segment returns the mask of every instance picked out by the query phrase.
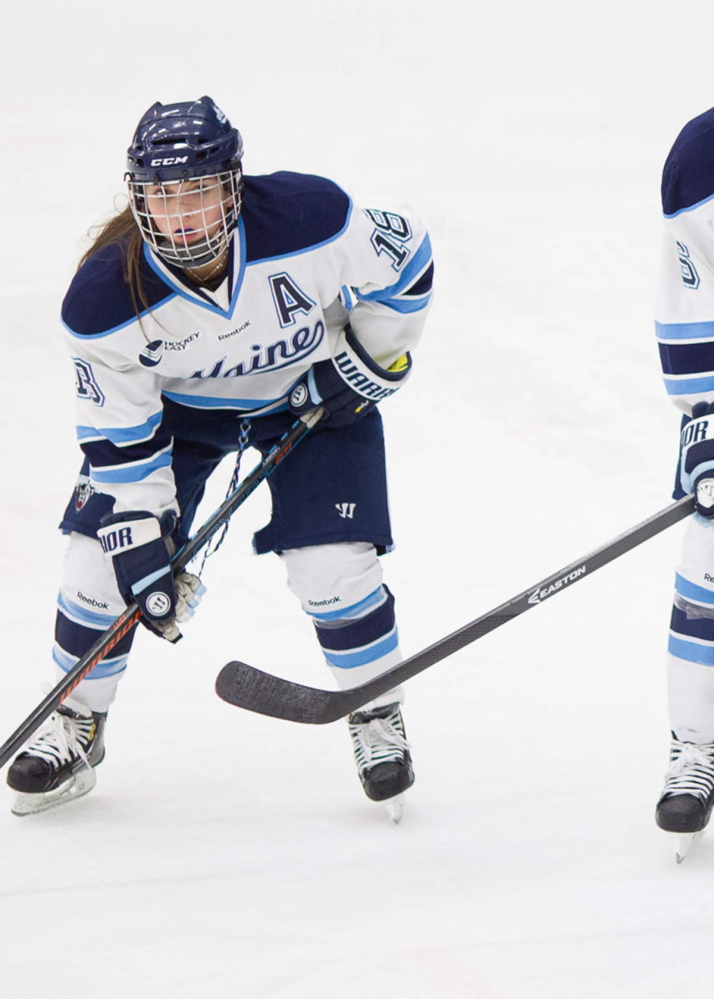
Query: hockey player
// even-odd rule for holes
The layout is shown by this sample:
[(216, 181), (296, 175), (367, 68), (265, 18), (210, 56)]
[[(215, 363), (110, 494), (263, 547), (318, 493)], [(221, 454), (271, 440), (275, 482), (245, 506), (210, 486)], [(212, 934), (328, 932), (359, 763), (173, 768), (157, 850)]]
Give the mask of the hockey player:
[(664, 167), (662, 193), (666, 232), (656, 328), (666, 388), (676, 406), (684, 412), (675, 499), (694, 492), (696, 511), (688, 523), (681, 562), (677, 569), (668, 654), (668, 676), (671, 740), (670, 765), (656, 812), (656, 823), (664, 830), (689, 836), (700, 832), (708, 823), (714, 800), (714, 108), (688, 123), (676, 140)]
[[(152, 106), (141, 119), (127, 156), (128, 207), (105, 225), (82, 261), (64, 300), (62, 318), (76, 371), (78, 440), (86, 457), (61, 525), (69, 540), (57, 611), (54, 660), (59, 671), (69, 671), (129, 602), (137, 601), (147, 629), (173, 643), (203, 594), (199, 578), (185, 571), (174, 583), (169, 554), (186, 540), (208, 476), (225, 456), (250, 444), (265, 454), (297, 417), (322, 406), (325, 416), (270, 479), (273, 517), (253, 538), (256, 553), (276, 552), (286, 567), (288, 584), (313, 622), (324, 657), (340, 686), (355, 686), (394, 666), (400, 659), (393, 596), (383, 583), (379, 556), (391, 546), (381, 417), (375, 405), (405, 384), (430, 300), (433, 269), (429, 239), (420, 220), (409, 211), (381, 205), (360, 208), (330, 179), (285, 172), (253, 177), (242, 174), (242, 138), (211, 99)], [(15, 760), (7, 773), (17, 815), (37, 812), (90, 791), (104, 753), (104, 725), (133, 641), (133, 631), (88, 675), (51, 718), (48, 728)], [(371, 800), (393, 800), (412, 784), (414, 776), (400, 708), (403, 692), (397, 687), (348, 719), (360, 780)]]

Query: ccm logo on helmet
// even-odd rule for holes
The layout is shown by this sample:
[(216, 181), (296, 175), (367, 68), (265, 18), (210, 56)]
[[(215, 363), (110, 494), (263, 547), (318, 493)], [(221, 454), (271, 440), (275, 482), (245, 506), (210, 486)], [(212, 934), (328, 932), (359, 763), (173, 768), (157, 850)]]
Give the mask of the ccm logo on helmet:
[(151, 167), (179, 165), (188, 162), (189, 156), (177, 157), (171, 157), (152, 159), (150, 162)]

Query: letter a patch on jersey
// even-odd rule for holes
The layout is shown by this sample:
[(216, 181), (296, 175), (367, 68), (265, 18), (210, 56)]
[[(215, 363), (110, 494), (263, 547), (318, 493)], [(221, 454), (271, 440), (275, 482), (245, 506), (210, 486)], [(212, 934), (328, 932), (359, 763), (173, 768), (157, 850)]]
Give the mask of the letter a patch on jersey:
[(286, 272), (269, 277), (272, 294), (280, 320), (280, 324), (283, 328), (294, 324), (296, 314), (301, 313), (307, 315), (314, 308), (315, 304), (297, 285)]
[(91, 365), (87, 362), (80, 358), (75, 357), (73, 360), (75, 365), (77, 394), (78, 398), (90, 401), (101, 407), (104, 405), (105, 397), (98, 385), (93, 372)]

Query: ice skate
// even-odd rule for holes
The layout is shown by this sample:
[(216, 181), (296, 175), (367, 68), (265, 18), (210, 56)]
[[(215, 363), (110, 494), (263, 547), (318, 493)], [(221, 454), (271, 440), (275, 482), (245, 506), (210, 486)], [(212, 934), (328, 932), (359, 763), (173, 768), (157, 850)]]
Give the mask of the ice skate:
[(107, 713), (92, 713), (80, 703), (68, 698), (50, 717), (46, 728), (30, 747), (18, 755), (8, 770), (7, 783), (17, 793), (11, 807), (13, 814), (21, 816), (44, 811), (87, 794), (96, 784), (94, 769), (104, 758), (104, 729)]
[(673, 736), (670, 753), (670, 767), (666, 774), (665, 785), (656, 810), (656, 824), (664, 830), (678, 835), (676, 858), (679, 863), (686, 857), (694, 843), (701, 835), (709, 821), (714, 800), (714, 743), (698, 744), (680, 741)]
[(402, 818), (404, 806), (403, 793), (415, 782), (411, 757), (399, 704), (392, 704), (372, 710), (354, 713), (349, 718), (349, 729), (361, 783), (367, 796), (374, 801), (383, 802), (390, 818), (397, 824)]

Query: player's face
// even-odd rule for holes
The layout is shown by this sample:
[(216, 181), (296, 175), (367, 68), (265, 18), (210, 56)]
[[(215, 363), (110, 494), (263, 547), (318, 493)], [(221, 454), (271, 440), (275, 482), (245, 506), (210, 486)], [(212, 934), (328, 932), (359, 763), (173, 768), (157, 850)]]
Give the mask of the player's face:
[(215, 234), (222, 225), (230, 199), (217, 176), (202, 178), (161, 185), (146, 185), (145, 197), (147, 210), (160, 234), (168, 238), (172, 244), (189, 246)]

